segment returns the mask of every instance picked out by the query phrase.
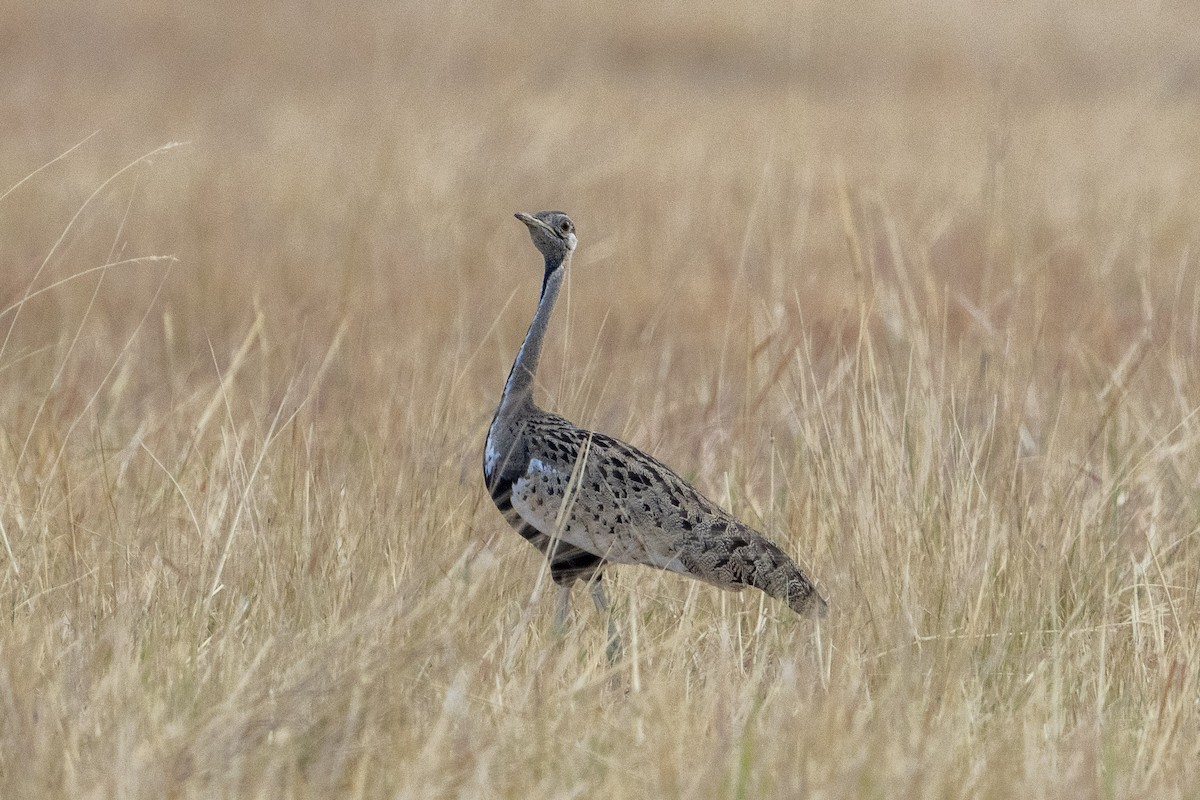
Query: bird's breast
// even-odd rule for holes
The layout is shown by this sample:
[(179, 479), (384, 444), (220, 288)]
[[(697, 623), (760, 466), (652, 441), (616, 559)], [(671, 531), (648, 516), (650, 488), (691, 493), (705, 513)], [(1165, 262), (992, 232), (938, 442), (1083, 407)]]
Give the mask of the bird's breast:
[(484, 458), (483, 466), (485, 479), (490, 482), (494, 473), (500, 454), (493, 441), (490, 429), (485, 445)]

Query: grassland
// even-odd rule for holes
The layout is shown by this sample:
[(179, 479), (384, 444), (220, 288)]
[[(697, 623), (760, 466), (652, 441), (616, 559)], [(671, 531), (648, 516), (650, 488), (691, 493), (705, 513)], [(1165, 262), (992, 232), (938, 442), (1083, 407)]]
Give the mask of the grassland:
[[(1200, 795), (1200, 280), (1200, 43), (1187, 4), (744, 3), (692, 6), (561, 3), (382, 4), (37, 4), (0, 2), (0, 715), (0, 797), (1184, 798)], [(755, 592), (735, 595), (633, 567), (613, 571), (612, 591), (628, 654), (614, 667), (604, 659), (603, 624), (579, 591), (570, 632), (557, 637), (538, 557), (505, 526), (480, 484), (481, 438), (536, 298), (540, 264), (512, 211), (556, 207), (573, 214), (582, 241), (540, 374), (543, 404), (653, 452), (800, 557), (832, 602), (831, 617), (815, 626)]]

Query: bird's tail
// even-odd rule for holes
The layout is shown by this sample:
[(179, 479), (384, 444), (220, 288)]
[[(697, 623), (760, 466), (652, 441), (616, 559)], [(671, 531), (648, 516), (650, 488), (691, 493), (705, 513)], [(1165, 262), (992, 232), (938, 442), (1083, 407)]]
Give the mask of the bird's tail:
[(688, 571), (697, 577), (728, 589), (739, 589), (745, 586), (752, 586), (785, 603), (801, 616), (825, 617), (829, 606), (816, 590), (812, 582), (782, 549), (754, 530), (736, 523), (717, 523), (697, 537), (697, 547), (690, 553), (681, 554)]
[(828, 610), (827, 603), (816, 590), (812, 582), (785, 552), (761, 535), (755, 535), (747, 538), (744, 545), (735, 549), (731, 555), (740, 561), (747, 579), (746, 583), (785, 603), (799, 615), (824, 617)]

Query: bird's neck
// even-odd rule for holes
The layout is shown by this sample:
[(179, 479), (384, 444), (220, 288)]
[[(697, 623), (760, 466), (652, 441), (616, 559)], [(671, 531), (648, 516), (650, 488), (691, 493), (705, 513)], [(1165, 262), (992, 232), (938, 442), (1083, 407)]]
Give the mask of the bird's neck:
[(533, 406), (533, 389), (545, 334), (570, 258), (570, 253), (565, 258), (546, 261), (542, 290), (536, 312), (510, 371), (501, 400), (498, 415), (521, 406)]

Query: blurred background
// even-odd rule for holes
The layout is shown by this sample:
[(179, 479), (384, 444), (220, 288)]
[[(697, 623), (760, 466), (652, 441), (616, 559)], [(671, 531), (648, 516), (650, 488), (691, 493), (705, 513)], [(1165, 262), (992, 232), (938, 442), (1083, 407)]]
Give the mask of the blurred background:
[[(815, 323), (834, 325), (856, 295), (854, 257), (844, 243), (839, 181), (863, 224), (880, 231), (889, 219), (899, 242), (928, 256), (917, 268), (988, 314), (1011, 314), (1003, 299), (1023, 261), (1066, 326), (1077, 327), (1089, 292), (1111, 292), (1113, 318), (1089, 322), (1120, 326), (1132, 288), (1132, 249), (1156, 247), (1169, 265), (1196, 216), (1200, 34), (1190, 3), (953, 2), (949, 0), (758, 3), (163, 3), (153, 2), (41, 3), (5, 1), (0, 9), (0, 184), (6, 189), (84, 138), (80, 149), (2, 201), (0, 300), (19, 298), (78, 205), (114, 171), (162, 144), (187, 142), (110, 185), (83, 219), (95, 236), (111, 238), (121, 217), (124, 253), (176, 255), (175, 275), (161, 287), (181, 337), (216, 336), (253, 316), (249, 300), (312, 315), (314, 325), (331, 324), (349, 308), (409, 326), (442, 325), (433, 317), (503, 304), (511, 288), (534, 280), (510, 216), (513, 209), (563, 208), (578, 218), (585, 260), (604, 265), (587, 279), (609, 291), (644, 283), (651, 306), (664, 296), (728, 305), (722, 284), (736, 271), (761, 269), (778, 277), (754, 294), (797, 298)], [(859, 259), (886, 273), (886, 234), (879, 233)], [(154, 268), (126, 269), (130, 283), (157, 286)], [(37, 280), (62, 278), (62, 248)], [(648, 313), (640, 306), (612, 320), (619, 328)], [(1148, 209), (1151, 218), (1134, 231), (1122, 223)], [(86, 252), (79, 227), (64, 242)]]

